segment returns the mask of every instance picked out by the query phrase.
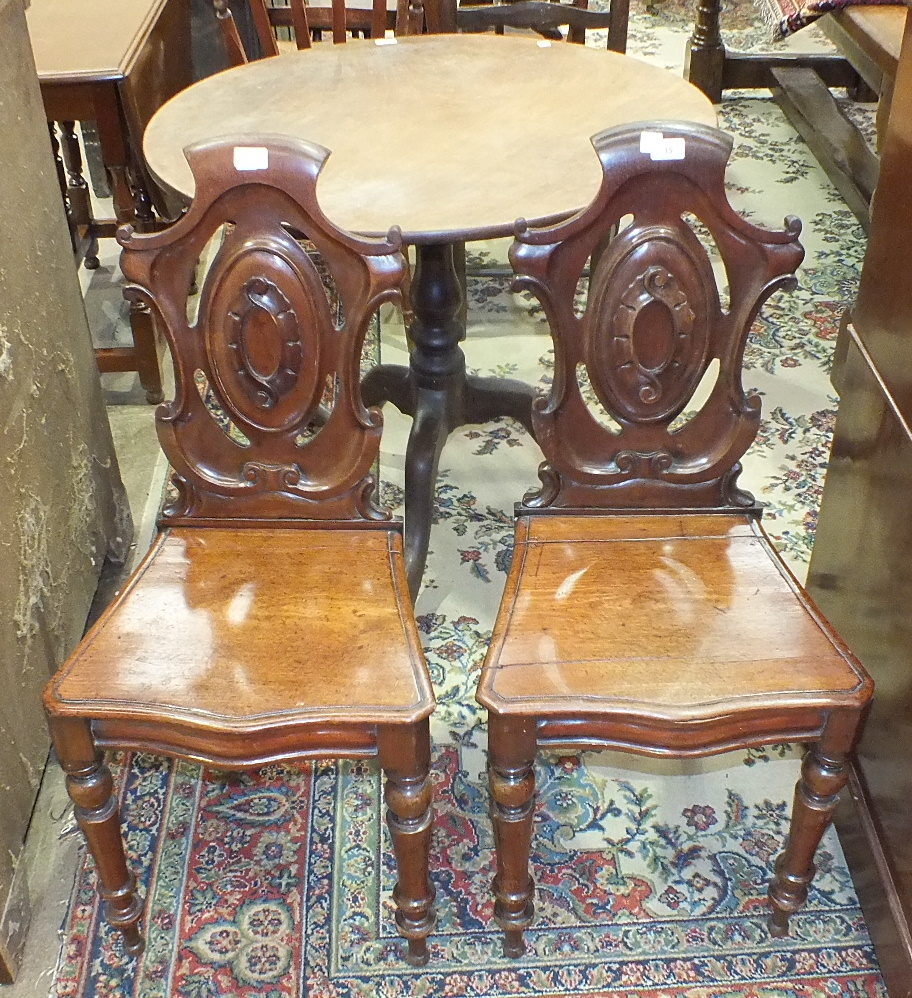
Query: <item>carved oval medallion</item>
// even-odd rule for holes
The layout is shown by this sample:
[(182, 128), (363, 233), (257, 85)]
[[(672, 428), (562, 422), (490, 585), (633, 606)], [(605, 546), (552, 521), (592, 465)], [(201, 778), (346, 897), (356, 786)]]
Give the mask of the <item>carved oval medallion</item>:
[(690, 399), (704, 371), (718, 304), (715, 280), (708, 259), (688, 228), (682, 224), (682, 231), (663, 226), (633, 227), (620, 234), (600, 261), (591, 286), (584, 331), (586, 360), (592, 384), (605, 409), (630, 422), (657, 422), (677, 416)]
[[(224, 406), (241, 422), (266, 431), (283, 431), (305, 420), (319, 400), (319, 324), (330, 321), (313, 302), (327, 302), (315, 271), (306, 256), (294, 266), (273, 250), (253, 246), (228, 262), (222, 274), (217, 275), (205, 325), (206, 347), (214, 381)], [(316, 289), (308, 287), (315, 281)]]

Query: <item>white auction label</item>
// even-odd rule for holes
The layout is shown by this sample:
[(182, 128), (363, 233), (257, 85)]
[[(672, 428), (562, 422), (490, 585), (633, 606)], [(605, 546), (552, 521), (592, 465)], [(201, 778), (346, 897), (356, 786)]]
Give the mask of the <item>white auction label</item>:
[(269, 150), (265, 147), (234, 147), (233, 154), (234, 168), (239, 171), (255, 171), (269, 169)]
[(650, 151), (650, 158), (655, 161), (666, 160), (684, 160), (686, 152), (685, 139), (682, 137), (663, 137), (662, 142), (655, 145)]
[(662, 132), (650, 131), (642, 131), (640, 138), (640, 153), (648, 154), (653, 161), (660, 161), (683, 160), (686, 155), (686, 145), (684, 137), (665, 137)]

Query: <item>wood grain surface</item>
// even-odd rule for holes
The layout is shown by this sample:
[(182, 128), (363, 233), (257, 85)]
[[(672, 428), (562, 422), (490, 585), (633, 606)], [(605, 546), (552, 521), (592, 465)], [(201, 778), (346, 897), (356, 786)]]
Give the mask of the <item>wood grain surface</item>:
[[(401, 544), (396, 531), (217, 529), (165, 532), (141, 569), (93, 635), (57, 678), (55, 710), (79, 713), (90, 699), (96, 714), (161, 714), (194, 718), (199, 725), (222, 724), (255, 727), (274, 714), (276, 720), (315, 714), (353, 721), (365, 715), (414, 720), (429, 713), (432, 698), (414, 625), (397, 596), (392, 560)], [(332, 585), (344, 563), (346, 580), (357, 578), (359, 585)]]
[(851, 702), (865, 683), (857, 668), (813, 611), (777, 558), (759, 527), (746, 516), (733, 515), (605, 516), (537, 516), (521, 522), (514, 554), (512, 605), (503, 612), (480, 692), (506, 713), (582, 710), (632, 710), (673, 720), (717, 716), (727, 711), (790, 701), (829, 704), (843, 692)]

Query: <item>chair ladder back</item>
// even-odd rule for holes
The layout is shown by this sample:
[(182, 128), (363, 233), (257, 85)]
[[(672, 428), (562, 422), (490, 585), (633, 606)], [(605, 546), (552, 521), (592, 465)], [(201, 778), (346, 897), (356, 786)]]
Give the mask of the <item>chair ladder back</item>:
[(391, 20), (387, 10), (386, 0), (372, 0), (370, 8), (346, 6), (345, 0), (331, 0), (330, 6), (318, 6), (307, 3), (303, 0), (289, 0), (305, 12), (310, 32), (320, 37), (324, 31), (332, 31), (333, 42), (337, 44), (347, 42), (349, 34), (359, 34), (376, 39), (384, 37), (388, 26), (394, 26), (396, 35), (408, 33), (401, 26), (400, 19), (395, 11)]
[[(406, 36), (424, 33), (426, 15), (430, 20), (433, 16), (422, 0), (397, 0), (395, 27), (395, 35), (400, 36)], [(439, 24), (435, 30), (428, 22), (427, 27), (428, 33), (440, 33)]]
[(585, 32), (587, 28), (609, 28), (612, 22), (612, 14), (589, 10), (574, 3), (564, 3), (554, 0), (514, 0), (516, 2), (483, 4), (475, 6), (459, 6), (456, 10), (456, 23), (459, 30), (471, 32), (492, 29), (517, 28), (532, 29), (545, 36), (557, 40), (561, 40), (560, 27), (568, 27), (568, 40), (580, 43), (585, 43)]
[[(762, 304), (776, 289), (795, 287), (794, 272), (803, 257), (798, 219), (787, 218), (784, 231), (764, 231), (743, 219), (730, 207), (723, 183), (732, 140), (714, 128), (671, 122), (650, 122), (609, 130), (592, 138), (603, 167), (602, 185), (593, 203), (568, 221), (534, 231), (520, 220), (510, 257), (517, 276), (513, 287), (530, 290), (543, 304), (554, 340), (555, 368), (551, 393), (533, 404), (533, 420), (546, 461), (539, 470), (543, 488), (524, 499), (529, 508), (691, 509), (743, 509), (753, 505), (753, 498), (736, 487), (741, 458), (759, 430), (760, 400), (745, 393), (740, 376), (747, 335)], [(729, 305), (723, 309), (710, 254), (721, 257), (729, 289)], [(593, 259), (585, 308), (579, 315), (573, 300), (589, 258)]]
[[(386, 0), (373, 0), (372, 11), (371, 38), (376, 40), (385, 37), (387, 19), (387, 7)], [(399, 24), (397, 15), (395, 31), (399, 31)]]
[[(372, 0), (371, 9), (350, 7), (346, 6), (345, 0), (331, 0), (330, 23), (334, 44), (347, 42), (349, 32), (359, 32), (370, 35), (372, 39), (383, 38), (387, 28), (387, 7), (386, 0)], [(322, 28), (325, 8), (310, 7), (311, 22)], [(396, 34), (400, 34), (398, 16), (396, 20)]]
[(610, 14), (611, 20), (608, 33), (607, 48), (612, 51), (622, 54), (626, 53), (629, 19), (629, 8), (630, 0), (610, 0)]
[(311, 32), (307, 10), (304, 0), (290, 0), (290, 5), (293, 31), (298, 51), (311, 48)]
[[(249, 137), (201, 143), (187, 152), (197, 191), (188, 214), (166, 232), (145, 236), (121, 229), (122, 270), (130, 283), (124, 294), (150, 309), (171, 350), (175, 371), (175, 397), (156, 411), (159, 439), (175, 473), (178, 495), (162, 514), (167, 523), (281, 520), (368, 521), (387, 517), (371, 504), (372, 466), (378, 454), (382, 420), (379, 409), (365, 410), (360, 394), (360, 360), (366, 332), (380, 303), (397, 299), (406, 267), (397, 230), (385, 240), (358, 239), (337, 229), (323, 216), (315, 196), (317, 178), (329, 153), (317, 145), (282, 137), (260, 136), (252, 147)], [(198, 263), (204, 272), (196, 305), (190, 293)], [(315, 246), (316, 253), (301, 246), (301, 233)]]
[[(456, 13), (458, 0), (424, 0), (423, 4), (424, 22), (428, 34), (454, 33), (458, 31)], [(403, 11), (408, 0), (399, 0), (398, 11)]]

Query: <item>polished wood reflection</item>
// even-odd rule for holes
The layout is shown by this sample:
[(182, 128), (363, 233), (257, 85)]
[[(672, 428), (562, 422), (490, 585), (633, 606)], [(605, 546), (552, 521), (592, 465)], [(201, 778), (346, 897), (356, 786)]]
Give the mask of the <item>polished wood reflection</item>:
[[(783, 698), (812, 708), (815, 691), (825, 703), (833, 690), (858, 691), (863, 683), (830, 632), (800, 596), (800, 588), (776, 556), (758, 522), (745, 516), (630, 516), (524, 517), (518, 525), (514, 552), (516, 587), (506, 597), (510, 605), (488, 660), (497, 664), (482, 687), (486, 699), (499, 700), (504, 715), (534, 709), (539, 717), (566, 712), (568, 697), (622, 717), (631, 709), (667, 721), (693, 721), (740, 709), (777, 711)], [(664, 755), (666, 747), (658, 744), (653, 751)]]

